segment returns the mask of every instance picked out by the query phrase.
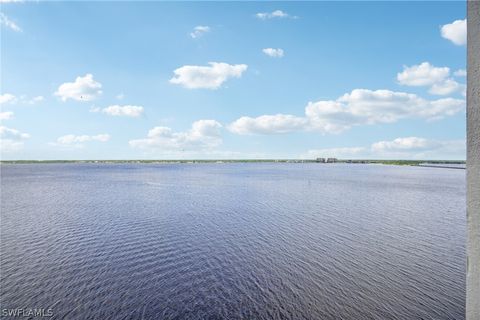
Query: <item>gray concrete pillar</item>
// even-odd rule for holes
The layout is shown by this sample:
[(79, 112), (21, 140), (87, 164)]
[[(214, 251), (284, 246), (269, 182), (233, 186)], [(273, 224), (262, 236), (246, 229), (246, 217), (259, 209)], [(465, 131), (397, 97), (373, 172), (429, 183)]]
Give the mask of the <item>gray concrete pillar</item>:
[(468, 69), (467, 78), (467, 228), (468, 232), (467, 247), (467, 277), (466, 320), (480, 320), (480, 1), (476, 0), (469, 0), (467, 4), (467, 65)]

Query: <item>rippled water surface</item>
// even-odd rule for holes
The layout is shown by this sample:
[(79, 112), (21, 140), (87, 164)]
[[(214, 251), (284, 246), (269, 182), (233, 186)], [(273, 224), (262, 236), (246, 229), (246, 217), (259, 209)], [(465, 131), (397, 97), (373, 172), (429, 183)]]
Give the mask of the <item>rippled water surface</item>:
[(1, 165), (1, 308), (52, 308), (55, 319), (340, 319), (351, 320), (374, 319), (464, 319), (465, 283), (465, 170), (397, 166), (329, 164), (238, 164), (118, 164), (75, 164)]

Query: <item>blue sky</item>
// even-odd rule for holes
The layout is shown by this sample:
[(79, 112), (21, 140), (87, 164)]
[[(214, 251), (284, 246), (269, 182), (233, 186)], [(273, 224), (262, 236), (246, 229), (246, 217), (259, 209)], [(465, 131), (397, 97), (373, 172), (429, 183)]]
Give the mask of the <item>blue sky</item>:
[(1, 7), (1, 159), (128, 159), (313, 158), (317, 157), (415, 159), (465, 159), (465, 4), (461, 2), (120, 2), (6, 2), (2, 0)]

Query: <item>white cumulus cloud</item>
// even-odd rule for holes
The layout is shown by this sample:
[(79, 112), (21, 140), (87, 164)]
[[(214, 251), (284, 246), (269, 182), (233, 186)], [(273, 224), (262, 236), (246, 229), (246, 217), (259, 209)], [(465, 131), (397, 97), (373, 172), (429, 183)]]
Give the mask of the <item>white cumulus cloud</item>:
[(38, 96), (34, 97), (28, 100), (27, 101), (28, 104), (34, 104), (39, 103), (44, 101), (44, 97), (42, 96)]
[(277, 114), (275, 115), (264, 115), (254, 118), (245, 116), (236, 120), (227, 127), (233, 133), (244, 135), (251, 134), (272, 134), (285, 133), (302, 130), (307, 125), (308, 121), (306, 118), (282, 114)]
[(175, 70), (174, 71), (175, 76), (170, 79), (170, 83), (178, 84), (190, 89), (217, 89), (226, 81), (231, 78), (241, 78), (242, 73), (246, 71), (248, 66), (244, 64), (231, 65), (227, 63), (209, 62), (209, 66), (199, 66), (189, 65), (183, 66)]
[(451, 23), (443, 25), (441, 28), (441, 36), (446, 39), (450, 40), (452, 42), (456, 45), (465, 45), (467, 41), (467, 20), (465, 19), (463, 20), (457, 20)]
[(445, 81), (434, 84), (429, 90), (430, 94), (443, 95), (448, 95), (457, 92), (463, 93), (467, 87), (463, 84), (461, 84), (456, 81), (452, 79), (446, 79)]
[(122, 106), (120, 105), (112, 105), (102, 109), (98, 108), (96, 108), (92, 109), (92, 112), (101, 112), (113, 116), (139, 117), (143, 114), (144, 110), (145, 109), (141, 106), (127, 105)]
[(4, 13), (0, 12), (0, 25), (2, 25), (16, 32), (22, 32), (22, 29), (14, 22), (7, 17)]
[(1, 95), (0, 96), (0, 104), (26, 104), (33, 105), (41, 102), (45, 100), (43, 96), (36, 96), (32, 98), (28, 98), (27, 96), (23, 95), (19, 97), (16, 96), (12, 94), (6, 93)]
[(228, 127), (230, 131), (239, 134), (269, 134), (282, 133), (303, 130), (310, 130), (325, 133), (340, 133), (354, 126), (396, 122), (403, 119), (412, 118), (417, 118), (429, 120), (434, 120), (453, 115), (465, 109), (465, 101), (461, 99), (446, 98), (435, 100), (426, 100), (414, 94), (384, 90), (356, 89), (334, 100), (323, 100), (315, 102), (309, 102), (305, 109), (305, 115), (301, 117), (292, 115), (281, 114), (273, 115), (263, 115), (255, 118), (247, 117), (242, 117), (231, 123)]
[(464, 69), (460, 69), (454, 72), (454, 74), (455, 76), (460, 77), (465, 77), (467, 75), (467, 71)]
[(7, 93), (0, 95), (0, 104), (14, 103), (16, 100), (16, 99), (15, 95)]
[(412, 137), (406, 137), (404, 138), (397, 138), (391, 141), (380, 141), (375, 143), (371, 146), (373, 151), (380, 152), (395, 152), (409, 150), (422, 150), (434, 148), (438, 146), (439, 142), (428, 140), (424, 138)]
[(459, 160), (465, 159), (466, 151), (466, 145), (465, 140), (437, 140), (411, 136), (412, 137), (402, 137), (391, 140), (380, 141), (373, 143), (369, 146), (365, 147), (352, 147), (336, 148), (312, 149), (299, 156), (305, 159), (312, 159), (320, 157), (333, 157), (343, 159), (418, 159), (435, 160), (439, 159), (446, 160), (452, 159)]
[(265, 54), (271, 57), (278, 58), (280, 58), (284, 56), (284, 50), (280, 48), (274, 49), (276, 48), (265, 48), (261, 51)]
[(278, 18), (297, 18), (296, 16), (292, 16), (285, 12), (281, 10), (275, 10), (271, 12), (269, 12), (257, 13), (255, 16), (260, 19), (262, 20)]
[(4, 126), (0, 126), (0, 150), (3, 152), (12, 152), (17, 151), (23, 148), (25, 139), (31, 138), (29, 134), (20, 132), (19, 130), (10, 128)]
[(218, 146), (223, 142), (220, 133), (222, 125), (214, 120), (198, 120), (192, 124), (192, 126), (190, 130), (182, 132), (174, 132), (171, 128), (163, 126), (158, 126), (151, 129), (148, 133), (146, 138), (133, 140), (129, 140), (130, 147), (167, 152), (176, 151), (189, 151), (208, 150)]
[(397, 79), (400, 84), (410, 86), (429, 86), (439, 82), (443, 81), (448, 77), (450, 73), (450, 69), (447, 67), (435, 67), (428, 62), (424, 62), (420, 64), (408, 67), (409, 66), (404, 66), (404, 70), (397, 74)]
[(93, 100), (102, 94), (102, 84), (94, 80), (92, 74), (87, 74), (82, 77), (80, 76), (76, 78), (74, 82), (62, 83), (54, 94), (55, 95), (61, 98), (62, 101), (67, 101), (65, 100), (71, 99), (79, 101), (89, 101)]
[(211, 31), (211, 28), (208, 26), (203, 26), (199, 25), (201, 26), (196, 26), (190, 34), (190, 37), (195, 38), (193, 39), (198, 38)]
[(446, 67), (435, 67), (428, 62), (424, 62), (418, 65), (405, 66), (403, 71), (397, 74), (397, 80), (401, 85), (412, 86), (430, 86), (429, 93), (437, 95), (449, 95), (457, 92), (463, 94), (466, 88), (464, 84), (459, 83), (450, 77), (450, 68)]
[(371, 150), (372, 154), (380, 158), (413, 159), (465, 159), (466, 153), (466, 145), (465, 140), (449, 140), (445, 141), (439, 140), (434, 140), (416, 137), (407, 137), (403, 138), (399, 138), (389, 141), (381, 141), (371, 144)]
[(94, 141), (101, 142), (105, 142), (109, 141), (111, 137), (110, 136), (109, 134), (87, 135), (79, 135), (70, 134), (59, 137), (54, 143), (50, 144), (55, 146), (76, 147), (82, 147), (84, 142), (90, 142)]

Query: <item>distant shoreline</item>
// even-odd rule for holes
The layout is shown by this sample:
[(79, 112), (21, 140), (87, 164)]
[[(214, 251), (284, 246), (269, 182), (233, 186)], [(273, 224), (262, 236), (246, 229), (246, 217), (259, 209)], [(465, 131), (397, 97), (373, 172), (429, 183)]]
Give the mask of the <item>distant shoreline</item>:
[(337, 159), (331, 163), (325, 163), (312, 159), (252, 159), (206, 160), (192, 159), (190, 160), (1, 160), (0, 164), (50, 164), (73, 163), (116, 164), (180, 164), (223, 163), (317, 163), (320, 165), (330, 165), (335, 163), (350, 164), (372, 164), (395, 165), (420, 166), (429, 167), (449, 168), (460, 169), (466, 169), (461, 167), (450, 167), (447, 165), (459, 165), (466, 164), (466, 161), (462, 160), (390, 160), (362, 159)]

